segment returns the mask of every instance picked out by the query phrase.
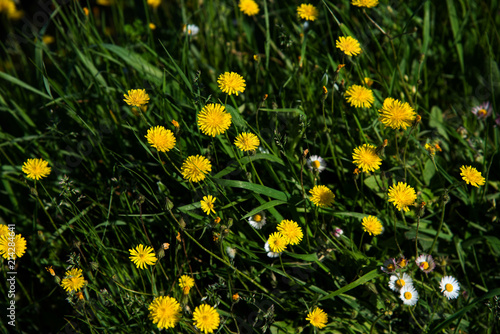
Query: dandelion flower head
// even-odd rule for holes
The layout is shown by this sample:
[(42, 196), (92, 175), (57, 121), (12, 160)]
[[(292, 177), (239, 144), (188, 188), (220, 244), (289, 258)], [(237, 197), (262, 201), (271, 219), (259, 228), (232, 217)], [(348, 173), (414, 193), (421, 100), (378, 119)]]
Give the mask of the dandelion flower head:
[(210, 161), (204, 157), (200, 155), (190, 156), (186, 159), (181, 167), (181, 172), (184, 178), (192, 182), (197, 182), (201, 181), (205, 179), (207, 173), (210, 172), (212, 167)]
[(179, 279), (179, 285), (183, 291), (183, 294), (187, 295), (192, 287), (193, 287), (195, 282), (194, 279), (187, 275), (182, 275)]
[(408, 274), (404, 273), (400, 274), (390, 275), (389, 287), (391, 290), (396, 291), (400, 291), (403, 287), (408, 286), (412, 286), (413, 282), (411, 278)]
[(445, 276), (441, 279), (440, 284), (440, 288), (444, 295), (446, 297), (450, 300), (451, 299), (455, 299), (458, 297), (460, 288), (458, 281), (453, 277), (451, 276)]
[(148, 94), (146, 93), (145, 89), (131, 89), (133, 90), (128, 90), (128, 95), (124, 94), (125, 99), (122, 101), (124, 101), (129, 105), (139, 107), (146, 105), (149, 102), (150, 98)]
[(418, 300), (419, 295), (415, 288), (411, 285), (407, 285), (400, 289), (400, 298), (406, 306), (407, 305), (412, 306), (416, 304)]
[(287, 244), (296, 245), (301, 241), (303, 237), (303, 233), (302, 230), (300, 226), (298, 226), (297, 222), (290, 220), (283, 220), (277, 225), (277, 230), (285, 237)]
[(5, 235), (6, 236), (10, 234), (11, 233), (8, 226), (3, 224), (0, 224), (0, 238)]
[(398, 129), (400, 128), (405, 129), (410, 126), (411, 126), (416, 117), (416, 114), (413, 108), (406, 102), (402, 102), (396, 99), (390, 98), (386, 98), (381, 109), (379, 109), (379, 119), (386, 127), (390, 127), (393, 129)]
[(376, 151), (376, 147), (372, 145), (368, 144), (364, 144), (355, 148), (352, 155), (354, 164), (365, 172), (372, 172), (379, 169), (381, 164), (382, 160)]
[(314, 5), (310, 4), (302, 4), (297, 8), (297, 12), (300, 18), (310, 21), (312, 21), (316, 20), (319, 15), (319, 11), (318, 10)]
[(201, 131), (206, 135), (214, 137), (217, 135), (222, 134), (230, 127), (232, 118), (231, 114), (225, 111), (225, 107), (220, 104), (208, 104), (199, 112), (198, 117), (198, 125)]
[(352, 5), (360, 7), (372, 8), (378, 5), (379, 1), (377, 0), (352, 0)]
[(44, 159), (29, 159), (23, 164), (22, 169), (22, 170), (26, 175), (27, 173), (27, 177), (31, 179), (38, 180), (45, 177), (49, 175), (51, 171), (51, 167), (48, 167), (48, 162), (43, 160)]
[(153, 248), (149, 246), (144, 247), (144, 245), (140, 244), (134, 249), (129, 249), (131, 261), (135, 264), (137, 268), (144, 269), (146, 268), (146, 264), (149, 265), (153, 265), (156, 263), (157, 259), (154, 252)]
[(316, 307), (312, 312), (308, 313), (306, 320), (308, 320), (313, 326), (318, 328), (321, 329), (325, 327), (328, 321), (328, 315), (320, 308)]
[(256, 229), (261, 229), (266, 223), (266, 218), (265, 213), (261, 211), (262, 212), (260, 212), (249, 217), (248, 221), (250, 225)]
[(69, 292), (73, 291), (77, 291), (81, 289), (85, 283), (85, 281), (83, 277), (82, 269), (73, 268), (73, 269), (68, 270), (65, 275), (65, 276), (61, 282), (61, 286), (67, 291)]
[(287, 245), (287, 241), (285, 237), (279, 232), (273, 232), (269, 237), (268, 241), (270, 249), (272, 252), (279, 253), (283, 252), (286, 249)]
[(181, 316), (181, 307), (179, 303), (175, 298), (167, 296), (162, 296), (155, 298), (148, 308), (150, 312), (149, 317), (157, 326), (160, 330), (164, 328), (168, 329), (175, 327), (180, 320)]
[(350, 36), (345, 37), (341, 35), (336, 42), (336, 47), (345, 53), (346, 55), (351, 56), (355, 56), (361, 53), (361, 48), (359, 42), (355, 39)]
[(393, 205), (397, 207), (398, 210), (404, 210), (405, 212), (409, 211), (408, 206), (413, 205), (417, 198), (415, 190), (410, 186), (403, 182), (400, 182), (396, 185), (394, 185), (389, 188), (388, 198), (389, 197), (388, 201), (393, 203)]
[(312, 155), (307, 161), (307, 166), (313, 171), (315, 171), (319, 173), (326, 169), (327, 164), (326, 164), (325, 160), (321, 157), (316, 155)]
[(358, 108), (370, 108), (374, 101), (374, 96), (372, 90), (362, 86), (358, 85), (351, 85), (345, 93), (346, 99), (350, 104), (352, 106)]
[[(13, 232), (4, 235), (0, 237), (0, 255), (5, 259), (10, 260), (14, 260), (23, 256), (26, 250), (27, 240), (20, 234), (15, 234), (15, 238)], [(12, 241), (14, 245), (12, 247)], [(11, 250), (14, 249), (14, 252)]]
[(311, 195), (310, 200), (317, 206), (324, 207), (328, 207), (333, 205), (335, 196), (331, 190), (327, 187), (323, 185), (316, 185), (309, 191)]
[(368, 216), (363, 218), (362, 223), (363, 229), (366, 233), (367, 231), (371, 237), (371, 235), (375, 236), (380, 235), (383, 231), (383, 226), (378, 218), (374, 216)]
[(149, 144), (156, 149), (161, 152), (167, 152), (171, 150), (175, 145), (176, 139), (171, 130), (167, 129), (162, 126), (154, 126), (148, 129), (146, 137)]
[(235, 94), (237, 97), (239, 93), (244, 93), (246, 85), (244, 78), (240, 75), (236, 73), (232, 72), (225, 72), (219, 76), (217, 81), (221, 90), (229, 95)]
[(147, 4), (153, 8), (155, 8), (155, 9), (160, 6), (161, 2), (161, 0), (147, 0)]
[(201, 331), (205, 334), (209, 333), (213, 333), (219, 326), (220, 321), (220, 317), (215, 308), (211, 306), (206, 304), (201, 304), (203, 305), (198, 306), (193, 313), (193, 317), (194, 325)]
[(215, 200), (216, 202), (216, 198), (211, 195), (207, 195), (209, 196), (204, 196), (202, 200), (200, 201), (201, 205), (201, 208), (208, 216), (212, 211), (215, 215), (214, 204)]
[(491, 115), (492, 111), (492, 107), (489, 101), (488, 101), (478, 106), (473, 107), (471, 111), (474, 115), (476, 115), (478, 119), (484, 119)]
[(243, 132), (236, 137), (234, 143), (236, 147), (243, 151), (252, 151), (256, 149), (260, 144), (260, 140), (259, 139), (255, 134), (251, 133), (247, 133)]
[(460, 167), (461, 174), (462, 178), (466, 183), (471, 185), (475, 187), (477, 187), (481, 186), (485, 184), (485, 179), (477, 169), (473, 167), (464, 165)]
[(257, 3), (253, 0), (241, 0), (238, 5), (241, 12), (242, 12), (246, 15), (251, 16), (253, 16), (259, 13), (259, 7)]
[(436, 265), (431, 255), (423, 254), (422, 253), (415, 261), (417, 265), (423, 272), (428, 273), (429, 273), (434, 270), (434, 269)]

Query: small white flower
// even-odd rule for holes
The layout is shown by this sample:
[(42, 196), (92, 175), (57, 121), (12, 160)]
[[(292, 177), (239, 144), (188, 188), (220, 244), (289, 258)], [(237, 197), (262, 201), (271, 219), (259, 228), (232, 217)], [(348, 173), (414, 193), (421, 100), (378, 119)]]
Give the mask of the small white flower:
[(416, 304), (418, 300), (419, 295), (415, 288), (411, 285), (405, 285), (400, 291), (400, 298), (403, 302), (405, 305), (409, 305), (411, 306)]
[(431, 255), (422, 254), (417, 258), (415, 262), (423, 272), (428, 273), (434, 270), (434, 269), (436, 265)]
[(391, 274), (396, 270), (397, 266), (396, 262), (394, 258), (389, 258), (391, 259), (388, 259), (384, 262), (382, 267), (381, 268), (382, 271), (388, 274)]
[(489, 102), (490, 101), (487, 101), (478, 106), (472, 108), (471, 112), (475, 115), (476, 115), (478, 119), (484, 119), (491, 115), (492, 111), (492, 108)]
[(319, 156), (315, 155), (312, 155), (307, 161), (307, 165), (311, 170), (316, 171), (319, 173), (323, 171), (326, 167), (327, 165), (324, 159)]
[(266, 253), (267, 251), (267, 256), (271, 258), (275, 258), (279, 256), (280, 254), (281, 253), (273, 252), (271, 250), (269, 244), (269, 242), (266, 242), (264, 246)]
[(249, 224), (256, 229), (261, 229), (266, 223), (266, 218), (265, 213), (261, 211), (261, 212), (258, 213), (249, 217)]
[(399, 274), (393, 275), (390, 276), (389, 287), (392, 290), (397, 292), (402, 290), (401, 289), (404, 287), (413, 285), (413, 282), (411, 278), (408, 274), (404, 273), (403, 274)]
[(455, 299), (458, 297), (460, 288), (458, 281), (453, 277), (451, 276), (445, 276), (441, 279), (440, 284), (440, 288), (446, 298), (450, 299)]
[(236, 253), (236, 249), (228, 246), (227, 248), (226, 246), (226, 252), (229, 258), (232, 260), (235, 258)]
[(339, 238), (342, 234), (343, 236), (343, 230), (339, 228), (335, 228), (334, 236), (337, 238)]
[(196, 36), (199, 32), (199, 27), (193, 24), (187, 24), (189, 25), (184, 25), (183, 29), (183, 33), (187, 33), (187, 35), (192, 36)]

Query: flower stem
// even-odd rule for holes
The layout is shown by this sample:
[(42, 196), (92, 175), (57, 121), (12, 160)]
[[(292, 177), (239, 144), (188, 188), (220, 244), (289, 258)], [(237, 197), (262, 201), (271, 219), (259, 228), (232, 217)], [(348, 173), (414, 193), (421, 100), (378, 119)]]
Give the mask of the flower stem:
[(446, 196), (447, 198), (447, 194), (448, 190), (445, 190), (445, 194), (443, 195), (442, 202), (442, 210), (441, 215), (440, 224), (437, 231), (434, 239), (428, 254), (431, 255), (433, 251), (438, 238), (442, 228), (444, 220), (445, 211), (445, 207), (447, 202), (445, 199)]

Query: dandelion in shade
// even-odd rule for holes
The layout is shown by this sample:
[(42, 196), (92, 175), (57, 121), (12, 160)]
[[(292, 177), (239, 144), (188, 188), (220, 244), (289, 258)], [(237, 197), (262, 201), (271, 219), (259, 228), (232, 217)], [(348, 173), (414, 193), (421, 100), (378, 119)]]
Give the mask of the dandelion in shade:
[(266, 223), (266, 218), (265, 213), (261, 211), (262, 212), (260, 212), (249, 217), (248, 221), (250, 225), (256, 229), (261, 229)]
[(364, 144), (355, 148), (352, 154), (354, 164), (365, 172), (372, 172), (379, 169), (382, 162), (382, 160), (377, 153), (377, 149), (375, 146), (368, 144)]
[(125, 98), (123, 99), (127, 104), (132, 106), (141, 107), (145, 105), (149, 102), (150, 98), (148, 94), (146, 93), (145, 89), (131, 89), (133, 90), (128, 90), (128, 93), (123, 95)]
[(235, 139), (234, 143), (236, 147), (243, 151), (253, 151), (260, 145), (260, 141), (256, 135), (252, 133), (244, 133), (246, 132), (239, 134)]
[(5, 259), (10, 260), (14, 260), (21, 257), (25, 254), (27, 242), (25, 238), (20, 234), (15, 234), (15, 238), (13, 232), (4, 235), (0, 237), (0, 255)]
[(189, 36), (196, 36), (199, 32), (199, 27), (193, 24), (189, 24), (187, 25), (183, 25), (183, 33), (188, 35)]
[(352, 0), (352, 5), (359, 7), (373, 8), (374, 7), (378, 5), (379, 1), (377, 0)]
[(320, 308), (316, 307), (313, 311), (308, 313), (306, 320), (310, 322), (313, 326), (318, 328), (321, 329), (325, 327), (328, 321), (328, 315)]
[(319, 11), (318, 10), (314, 5), (310, 4), (301, 4), (301, 5), (297, 7), (297, 12), (300, 18), (310, 21), (312, 21), (316, 20), (319, 15)]
[(349, 56), (355, 56), (361, 53), (361, 48), (359, 42), (355, 39), (350, 36), (345, 37), (341, 35), (336, 42), (336, 47)]
[(257, 3), (253, 0), (241, 0), (238, 5), (241, 12), (242, 12), (246, 15), (251, 16), (257, 15), (259, 12), (259, 7)]
[(210, 161), (204, 157), (200, 155), (190, 156), (186, 159), (181, 167), (181, 172), (184, 178), (192, 182), (199, 182), (205, 179), (206, 175), (210, 172), (212, 167)]
[(297, 222), (290, 220), (283, 220), (278, 224), (277, 228), (278, 232), (279, 232), (285, 237), (287, 244), (295, 245), (299, 244), (303, 237), (303, 233), (302, 230), (300, 226), (298, 226)]
[(440, 283), (440, 287), (441, 291), (448, 300), (457, 298), (459, 294), (460, 288), (458, 281), (453, 277), (451, 276), (445, 276), (441, 279)]
[(416, 114), (413, 108), (406, 102), (402, 102), (396, 99), (390, 98), (385, 98), (382, 108), (378, 110), (379, 114), (379, 119), (386, 127), (390, 127), (393, 129), (398, 129), (402, 128), (404, 130), (408, 127), (412, 125), (416, 117)]
[(396, 270), (396, 262), (394, 258), (390, 258), (385, 261), (381, 267), (381, 270), (386, 273), (389, 274), (391, 274), (395, 272)]
[(351, 85), (347, 90), (344, 95), (345, 95), (346, 99), (352, 107), (361, 108), (370, 108), (374, 101), (374, 97), (373, 92), (369, 89), (365, 87), (358, 85)]
[(141, 269), (145, 269), (147, 265), (153, 265), (156, 263), (157, 259), (154, 252), (153, 248), (149, 246), (144, 247), (144, 245), (140, 244), (134, 249), (129, 249), (130, 255), (130, 260), (135, 264), (137, 268)]
[(311, 195), (310, 200), (317, 206), (324, 207), (328, 207), (333, 205), (335, 196), (331, 190), (327, 187), (323, 185), (315, 186), (309, 191)]
[(31, 179), (38, 180), (48, 176), (49, 175), (51, 171), (51, 167), (48, 167), (48, 162), (42, 159), (29, 159), (23, 164), (22, 169), (22, 170), (26, 175), (27, 173), (27, 177)]
[(201, 205), (201, 208), (208, 216), (212, 211), (215, 215), (214, 204), (215, 200), (216, 202), (216, 197), (211, 196), (213, 195), (207, 195), (209, 196), (204, 196), (202, 200), (200, 201)]
[(161, 296), (156, 298), (155, 298), (148, 308), (150, 312), (149, 317), (152, 321), (160, 330), (164, 328), (167, 329), (175, 327), (181, 318), (181, 307), (179, 303), (175, 298), (167, 296)]
[(472, 108), (471, 112), (479, 119), (485, 119), (491, 115), (492, 113), (492, 107), (489, 101), (487, 101), (476, 107)]
[(485, 184), (485, 179), (477, 169), (473, 167), (464, 165), (460, 167), (461, 174), (462, 178), (466, 183), (471, 185), (475, 187), (477, 187), (481, 186)]
[(411, 285), (407, 285), (400, 289), (400, 298), (406, 306), (407, 305), (412, 306), (416, 304), (418, 300), (419, 296), (418, 293), (415, 288)]
[(190, 289), (193, 287), (195, 282), (194, 279), (187, 275), (182, 275), (179, 279), (179, 285), (182, 290), (184, 295), (190, 294), (189, 293)]
[(161, 0), (147, 0), (147, 4), (153, 8), (155, 9), (160, 6), (161, 2)]
[(388, 198), (389, 197), (388, 201), (393, 203), (393, 205), (397, 207), (398, 210), (404, 210), (405, 212), (409, 211), (408, 206), (413, 205), (417, 198), (415, 190), (410, 186), (403, 182), (400, 182), (396, 185), (394, 185), (389, 188)]
[(225, 107), (220, 104), (208, 104), (199, 112), (198, 117), (198, 125), (201, 131), (206, 135), (214, 137), (217, 135), (222, 134), (229, 128), (231, 124), (232, 118), (231, 114), (225, 111)]
[(312, 171), (320, 173), (325, 169), (327, 165), (325, 161), (322, 157), (316, 155), (312, 155), (307, 161), (307, 165)]
[(417, 265), (420, 269), (421, 270), (426, 273), (429, 273), (434, 270), (434, 269), (436, 265), (431, 255), (423, 254), (422, 253), (415, 261)]
[(400, 274), (395, 274), (390, 276), (389, 287), (392, 290), (397, 292), (401, 290), (403, 287), (408, 286), (412, 286), (413, 282), (411, 278), (408, 274), (404, 273)]
[(270, 250), (275, 253), (279, 253), (283, 252), (286, 248), (287, 246), (287, 242), (285, 237), (279, 232), (273, 232), (269, 237), (268, 242)]
[(380, 235), (383, 231), (383, 226), (378, 218), (374, 216), (368, 216), (363, 218), (362, 223), (363, 229), (366, 233), (367, 231), (371, 237), (371, 235), (375, 236)]
[(217, 81), (220, 89), (225, 93), (229, 95), (235, 94), (237, 96), (245, 91), (246, 84), (244, 78), (240, 75), (236, 73), (232, 72), (226, 72), (220, 75)]
[(151, 127), (147, 132), (146, 138), (149, 144), (160, 152), (167, 152), (171, 150), (175, 145), (176, 139), (171, 130), (167, 129), (162, 126), (157, 126), (155, 127)]
[(61, 282), (61, 286), (68, 292), (74, 291), (78, 291), (79, 290), (84, 286), (85, 282), (82, 271), (82, 269), (73, 268), (73, 269), (68, 270), (65, 275), (65, 276)]
[(193, 313), (193, 319), (195, 327), (205, 334), (212, 333), (219, 327), (220, 321), (220, 317), (215, 308), (211, 306), (206, 304), (201, 304), (203, 305), (198, 306)]

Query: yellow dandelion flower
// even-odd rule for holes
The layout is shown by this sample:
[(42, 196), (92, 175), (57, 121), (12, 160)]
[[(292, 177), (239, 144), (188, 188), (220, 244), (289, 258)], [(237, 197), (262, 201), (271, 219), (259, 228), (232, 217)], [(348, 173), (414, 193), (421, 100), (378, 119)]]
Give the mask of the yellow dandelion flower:
[(152, 127), (147, 131), (146, 137), (149, 144), (156, 149), (161, 152), (167, 152), (171, 150), (175, 145), (176, 139), (171, 130), (167, 129), (162, 126), (158, 126)]
[(415, 190), (410, 186), (403, 182), (399, 182), (398, 184), (390, 187), (388, 195), (389, 197), (388, 201), (393, 203), (393, 205), (397, 207), (398, 210), (404, 210), (405, 212), (409, 211), (408, 206), (414, 204), (417, 198)]
[(351, 85), (345, 93), (346, 99), (350, 104), (352, 106), (359, 108), (363, 107), (364, 108), (370, 108), (374, 101), (374, 97), (373, 92), (369, 89), (359, 85)]
[(243, 151), (252, 151), (256, 149), (260, 144), (260, 141), (256, 135), (251, 133), (244, 133), (246, 132), (239, 134), (235, 139), (234, 145)]
[(161, 0), (147, 0), (147, 4), (153, 8), (155, 9), (159, 7), (161, 3)]
[(48, 167), (48, 162), (43, 160), (44, 159), (29, 159), (23, 164), (22, 169), (22, 171), (26, 174), (28, 178), (36, 180), (46, 177), (50, 174), (51, 170), (51, 167)]
[(374, 82), (371, 78), (367, 77), (364, 78), (364, 83), (369, 87), (371, 87), (372, 86)]
[(150, 22), (149, 24), (149, 28), (152, 30), (155, 30), (156, 29), (156, 25), (154, 23)]
[(232, 118), (231, 114), (225, 111), (225, 107), (220, 104), (208, 104), (199, 112), (198, 117), (198, 125), (200, 129), (205, 135), (209, 135), (213, 137), (217, 135), (222, 134), (230, 127)]
[(308, 320), (313, 326), (318, 328), (321, 329), (325, 327), (328, 321), (328, 315), (320, 308), (316, 307), (312, 312), (308, 313), (306, 320)]
[(383, 226), (378, 218), (374, 216), (368, 216), (363, 218), (362, 223), (363, 229), (366, 233), (367, 231), (371, 237), (371, 235), (375, 236), (380, 235), (383, 231)]
[(88, 8), (87, 7), (83, 7), (83, 11), (86, 17), (87, 15), (88, 17), (89, 13), (90, 13)]
[(180, 127), (179, 123), (175, 120), (172, 120), (171, 122), (174, 126), (174, 127), (178, 129)]
[(316, 185), (309, 191), (311, 195), (310, 200), (317, 206), (324, 207), (328, 207), (333, 205), (335, 196), (331, 190), (327, 187), (323, 185)]
[(287, 241), (285, 237), (279, 232), (274, 232), (269, 236), (268, 243), (271, 251), (276, 253), (280, 253), (284, 251), (286, 249), (287, 245)]
[(0, 255), (4, 258), (8, 260), (15, 259), (23, 256), (26, 250), (26, 246), (27, 242), (25, 238), (20, 235), (22, 234), (15, 234), (15, 237), (12, 231), (12, 234), (7, 234), (0, 237)]
[(245, 81), (242, 76), (236, 73), (232, 72), (226, 72), (220, 75), (217, 81), (221, 90), (229, 95), (235, 94), (237, 97), (239, 93), (244, 92), (246, 86)]
[(277, 230), (285, 237), (287, 244), (296, 245), (301, 241), (303, 237), (303, 233), (301, 228), (302, 227), (298, 226), (297, 222), (290, 220), (283, 220), (277, 225)]
[(259, 7), (257, 3), (253, 0), (241, 0), (239, 4), (240, 11), (249, 16), (253, 16), (259, 13)]
[(10, 231), (8, 226), (3, 224), (0, 224), (0, 237), (4, 236), (4, 235), (6, 236), (10, 234)]
[(85, 281), (83, 276), (82, 269), (73, 268), (73, 269), (68, 270), (65, 275), (65, 278), (62, 280), (61, 285), (67, 292), (76, 291), (80, 290), (84, 285)]
[(477, 187), (481, 186), (485, 184), (485, 179), (477, 169), (473, 167), (464, 165), (460, 167), (461, 174), (462, 178), (466, 183), (471, 185), (475, 187)]
[(360, 7), (372, 8), (378, 5), (379, 1), (377, 0), (352, 0), (352, 5)]
[(193, 287), (195, 282), (194, 279), (187, 275), (182, 275), (179, 279), (179, 285), (185, 295), (189, 294), (190, 289)]
[(195, 327), (205, 334), (212, 333), (219, 327), (220, 321), (220, 317), (215, 308), (211, 306), (206, 304), (202, 304), (197, 307), (193, 313), (193, 319)]
[(378, 155), (376, 152), (376, 147), (368, 144), (364, 144), (355, 148), (352, 155), (354, 164), (359, 168), (366, 172), (374, 171), (379, 169), (381, 164), (382, 159)]
[(301, 5), (297, 7), (297, 12), (300, 18), (307, 20), (312, 21), (316, 20), (319, 15), (319, 12), (317, 8), (311, 4), (301, 4)]
[(184, 178), (192, 182), (198, 182), (204, 180), (206, 176), (204, 175), (211, 171), (212, 167), (210, 161), (204, 157), (200, 155), (195, 156), (190, 156), (186, 159), (181, 167), (181, 172)]
[(414, 110), (408, 103), (404, 102), (404, 103), (396, 99), (390, 98), (385, 98), (382, 109), (378, 111), (380, 116), (379, 119), (386, 127), (390, 127), (393, 129), (397, 129), (401, 128), (405, 129), (410, 126), (411, 126), (416, 117), (416, 114)]
[(131, 256), (129, 257), (134, 264), (135, 264), (137, 268), (144, 269), (146, 268), (146, 264), (149, 265), (153, 265), (156, 263), (157, 259), (154, 252), (153, 248), (149, 246), (144, 247), (144, 245), (140, 244), (134, 249), (129, 249)]
[(234, 301), (236, 301), (240, 299), (240, 297), (238, 293), (236, 293), (232, 295), (233, 302)]
[(0, 0), (0, 15), (3, 11), (8, 19), (17, 20), (21, 18), (24, 14), (23, 11), (18, 10), (16, 7), (16, 2), (12, 0)]
[(149, 96), (146, 92), (145, 89), (131, 89), (133, 90), (128, 90), (128, 95), (124, 94), (125, 99), (123, 99), (127, 104), (132, 106), (141, 107), (145, 105), (149, 102)]
[(175, 327), (180, 320), (181, 316), (181, 307), (178, 301), (174, 298), (167, 296), (162, 296), (155, 298), (148, 308), (150, 312), (149, 317), (152, 321), (160, 330), (164, 328), (168, 329)]
[(346, 55), (350, 56), (357, 55), (361, 53), (361, 48), (359, 42), (355, 39), (350, 36), (345, 37), (341, 36), (336, 42), (336, 47), (343, 51)]
[(201, 205), (201, 208), (208, 216), (212, 211), (215, 215), (214, 204), (215, 200), (216, 202), (216, 197), (211, 196), (213, 195), (207, 195), (209, 196), (204, 196), (202, 200), (200, 201)]
[(45, 270), (49, 272), (52, 276), (55, 276), (55, 272), (53, 268), (53, 266), (48, 266), (50, 267), (45, 267)]
[(85, 297), (84, 296), (82, 292), (80, 291), (76, 293), (77, 296), (79, 300), (84, 300)]

